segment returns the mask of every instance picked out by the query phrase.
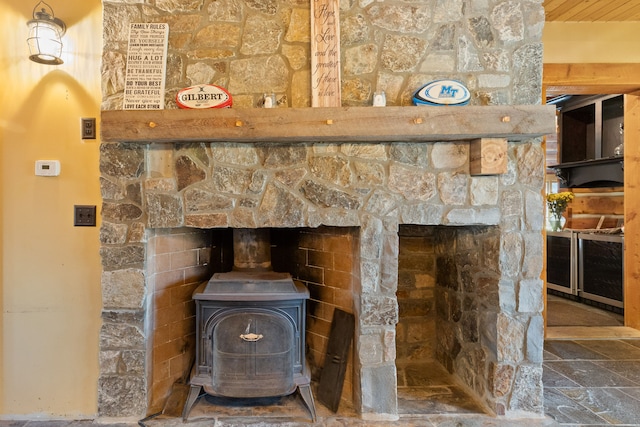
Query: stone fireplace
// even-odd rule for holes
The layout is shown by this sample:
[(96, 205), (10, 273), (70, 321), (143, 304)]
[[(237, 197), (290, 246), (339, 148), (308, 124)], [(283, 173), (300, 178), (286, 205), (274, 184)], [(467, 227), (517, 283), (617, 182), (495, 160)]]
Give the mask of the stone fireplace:
[[(200, 0), (137, 5), (127, 1), (105, 1), (104, 95), (100, 157), (102, 204), (103, 321), (100, 357), (99, 414), (111, 417), (143, 416), (160, 410), (172, 385), (189, 371), (194, 345), (192, 291), (213, 273), (228, 270), (230, 260), (228, 236), (232, 228), (271, 228), (274, 232), (274, 267), (280, 254), (294, 278), (304, 281), (311, 293), (306, 340), (314, 376), (321, 367), (333, 307), (355, 313), (356, 327), (352, 356), (343, 395), (365, 419), (397, 419), (397, 359), (410, 351), (396, 343), (398, 332), (404, 337), (412, 325), (399, 323), (399, 304), (406, 304), (405, 273), (398, 257), (408, 228), (416, 227), (408, 238), (428, 234), (432, 242), (435, 288), (430, 302), (436, 312), (437, 334), (433, 350), (437, 358), (488, 411), (500, 416), (542, 416), (542, 252), (544, 154), (539, 137), (554, 130), (553, 110), (536, 105), (540, 100), (541, 54), (539, 27), (543, 8), (530, 2), (419, 2), (415, 5), (404, 2), (341, 2), (344, 60), (343, 104), (355, 107), (312, 110), (309, 106), (308, 31), (308, 1), (245, 2)], [(223, 111), (180, 111), (171, 100), (161, 112), (120, 112), (126, 40), (124, 23), (141, 21), (169, 22), (171, 28), (166, 98), (201, 78), (228, 87), (234, 96), (234, 108)], [(413, 107), (406, 104), (419, 83), (439, 76), (460, 78), (473, 91), (473, 106), (459, 108)], [(507, 138), (507, 173), (496, 175), (477, 175), (470, 173), (470, 139)], [(264, 91), (276, 91), (282, 109), (254, 109)], [(368, 108), (374, 87), (385, 89), (390, 106), (383, 109)], [(256, 35), (249, 28), (255, 19), (262, 19), (270, 30)], [(398, 43), (415, 53), (415, 57), (396, 57)], [(261, 37), (275, 45), (250, 43)], [(243, 81), (259, 81), (255, 87), (243, 86)]]
[[(183, 327), (194, 312), (188, 297), (198, 283), (223, 266), (225, 246), (213, 236), (230, 227), (306, 228), (345, 227), (359, 231), (349, 239), (355, 247), (351, 269), (335, 275), (333, 288), (320, 290), (313, 304), (336, 305), (335, 288), (349, 295), (339, 299), (348, 311), (356, 311), (357, 327), (351, 397), (364, 415), (387, 417), (396, 414), (396, 342), (399, 230), (400, 224), (443, 225), (436, 240), (442, 249), (437, 259), (437, 280), (444, 290), (436, 294), (436, 307), (450, 323), (438, 338), (440, 359), (448, 369), (461, 377), (491, 411), (501, 414), (542, 412), (541, 368), (542, 354), (542, 282), (539, 277), (542, 259), (542, 197), (537, 189), (542, 181), (542, 152), (539, 143), (510, 144), (510, 172), (503, 176), (473, 177), (464, 171), (468, 166), (468, 144), (461, 142), (427, 144), (303, 144), (268, 146), (232, 144), (179, 144), (175, 145), (104, 143), (101, 148), (104, 196), (102, 228), (105, 300), (103, 335), (103, 384), (101, 388), (101, 412), (111, 415), (131, 415), (147, 411), (146, 404), (160, 405), (171, 385), (187, 368), (193, 334), (183, 329), (165, 344), (175, 352), (164, 361), (162, 354), (172, 350), (150, 342), (162, 336), (154, 327)], [(357, 167), (363, 179), (349, 175), (358, 184), (337, 190), (321, 173), (335, 173), (347, 166)], [(313, 353), (322, 354), (322, 348), (312, 343)], [(174, 323), (162, 317), (180, 316)], [(329, 312), (318, 317), (330, 322)], [(168, 310), (178, 303), (177, 314)], [(335, 239), (336, 231), (324, 231)], [(152, 166), (162, 163), (161, 171)]]

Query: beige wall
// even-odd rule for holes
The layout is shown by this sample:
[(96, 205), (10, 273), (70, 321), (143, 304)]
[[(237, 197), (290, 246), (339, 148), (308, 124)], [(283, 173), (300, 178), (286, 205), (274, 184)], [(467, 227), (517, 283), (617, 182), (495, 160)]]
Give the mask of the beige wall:
[[(0, 415), (5, 417), (36, 413), (39, 417), (75, 417), (94, 414), (97, 410), (98, 336), (100, 324), (100, 284), (99, 231), (98, 227), (73, 227), (73, 204), (99, 204), (98, 159), (99, 141), (83, 142), (80, 138), (80, 117), (99, 117), (100, 87), (101, 21), (101, 0), (50, 1), (56, 13), (69, 27), (65, 39), (65, 64), (58, 66), (40, 65), (28, 60), (26, 20), (30, 19), (36, 1), (0, 0), (0, 243), (2, 309)], [(63, 170), (59, 177), (35, 177), (34, 162), (38, 159), (58, 159)]]
[[(55, 67), (36, 64), (27, 60), (26, 25), (36, 1), (0, 0), (0, 159), (0, 302), (2, 309), (0, 320), (0, 417), (36, 415), (40, 417), (75, 417), (91, 415), (96, 412), (98, 365), (98, 332), (100, 325), (100, 269), (98, 228), (73, 227), (73, 204), (100, 204), (98, 178), (98, 141), (83, 142), (79, 136), (79, 117), (99, 117), (100, 82), (101, 16), (100, 0), (50, 1), (57, 15), (66, 21), (69, 27), (65, 40), (65, 64)], [(640, 62), (640, 51), (637, 47), (638, 24), (612, 24), (590, 27), (585, 24), (547, 24), (543, 38), (545, 45), (545, 62)], [(34, 162), (38, 159), (59, 159), (62, 166), (62, 174), (55, 178), (34, 177)]]
[(626, 23), (622, 22), (612, 23), (563, 23), (551, 22), (545, 24), (543, 35), (544, 50), (543, 59), (544, 63), (640, 63), (640, 23), (636, 22)]

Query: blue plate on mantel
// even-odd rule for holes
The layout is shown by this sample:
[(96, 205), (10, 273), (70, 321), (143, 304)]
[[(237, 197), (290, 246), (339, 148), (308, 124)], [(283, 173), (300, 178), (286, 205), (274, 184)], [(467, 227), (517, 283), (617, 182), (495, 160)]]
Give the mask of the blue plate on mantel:
[(444, 79), (433, 81), (423, 86), (414, 93), (413, 99), (414, 105), (437, 106), (459, 106), (468, 105), (470, 98), (470, 93), (464, 84), (456, 80)]

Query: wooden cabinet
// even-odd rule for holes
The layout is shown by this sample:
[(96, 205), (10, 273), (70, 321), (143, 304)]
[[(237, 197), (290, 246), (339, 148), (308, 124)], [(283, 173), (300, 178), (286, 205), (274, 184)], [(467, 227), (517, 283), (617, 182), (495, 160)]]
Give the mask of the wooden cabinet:
[(559, 123), (561, 152), (560, 157), (561, 163), (565, 163), (606, 158), (616, 156), (615, 148), (622, 143), (623, 137), (621, 130), (624, 125), (623, 95), (609, 95), (597, 97), (573, 97), (560, 106), (560, 119)]
[(624, 142), (624, 95), (572, 96), (563, 101), (556, 104), (559, 110), (559, 159), (561, 163), (553, 167), (561, 181), (562, 186), (571, 188), (576, 187), (584, 188), (613, 187), (623, 185), (623, 155), (616, 149)]

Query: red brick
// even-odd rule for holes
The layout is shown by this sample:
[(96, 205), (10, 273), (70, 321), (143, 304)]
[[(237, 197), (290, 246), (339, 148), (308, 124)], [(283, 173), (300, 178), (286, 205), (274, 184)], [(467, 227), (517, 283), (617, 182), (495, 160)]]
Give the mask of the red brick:
[(345, 290), (352, 290), (353, 279), (352, 275), (349, 273), (331, 270), (325, 270), (325, 285), (330, 287), (337, 288)]
[(155, 328), (154, 335), (154, 346), (158, 346), (173, 341), (177, 339), (186, 338), (191, 335), (195, 334), (195, 317), (190, 317), (161, 326)]
[(353, 269), (353, 258), (352, 254), (333, 254), (334, 261), (333, 264), (333, 269), (337, 271), (347, 272), (348, 273), (352, 273)]
[(196, 283), (198, 284), (203, 281), (207, 281), (211, 278), (212, 273), (209, 266), (204, 266), (200, 265), (198, 266), (188, 267), (183, 270), (184, 274), (184, 282), (189, 284)]
[(153, 297), (153, 304), (154, 310), (170, 307), (171, 303), (171, 289), (163, 289), (158, 291), (154, 292)]
[(169, 378), (170, 366), (168, 359), (163, 361), (159, 360), (153, 364), (152, 376), (154, 382)]
[(313, 232), (307, 232), (305, 231), (300, 233), (300, 239), (299, 244), (300, 248), (311, 249), (320, 251), (324, 250), (324, 241), (321, 236)]
[(169, 235), (165, 236), (159, 236), (153, 239), (154, 244), (155, 248), (155, 254), (171, 253), (180, 251), (184, 250), (184, 244), (183, 239), (181, 235)]
[(308, 332), (319, 335), (323, 337), (328, 337), (329, 335), (331, 323), (322, 319), (315, 318), (310, 326), (309, 324)]
[(178, 285), (184, 284), (184, 275), (182, 271), (168, 271), (170, 272), (156, 274), (154, 278), (155, 282), (155, 291), (157, 291)]
[(155, 273), (166, 272), (171, 270), (170, 254), (158, 254), (154, 256), (154, 262), (155, 266), (154, 271)]
[(171, 254), (171, 269), (174, 270), (179, 269), (196, 266), (198, 265), (198, 250), (189, 250), (187, 251), (176, 252)]
[(326, 251), (331, 252), (335, 254), (353, 254), (352, 242), (351, 238), (347, 236), (332, 236), (327, 238), (327, 242)]
[(324, 282), (324, 269), (319, 268), (315, 267), (302, 267), (298, 273), (299, 277), (298, 278), (303, 281), (312, 283), (318, 285), (322, 285)]
[(183, 303), (187, 301), (193, 300), (192, 295), (194, 291), (197, 286), (196, 284), (189, 284), (183, 285), (173, 287), (170, 289), (171, 295), (171, 305), (178, 305)]
[(333, 268), (333, 255), (328, 252), (324, 252), (320, 251), (310, 250), (308, 253), (308, 265), (311, 266), (327, 268)]
[(186, 351), (188, 340), (184, 338), (180, 338), (154, 347), (153, 352), (153, 363), (166, 361), (183, 353)]
[(311, 294), (311, 298), (317, 301), (323, 302), (325, 303), (334, 304), (335, 299), (334, 294), (335, 289), (329, 287), (313, 284), (308, 284), (308, 288)]
[(333, 314), (334, 306), (325, 302), (319, 301), (318, 303), (317, 301), (318, 307), (317, 311), (316, 309), (315, 317), (327, 321), (331, 321)]
[(185, 318), (193, 317), (196, 316), (196, 307), (194, 299), (183, 303), (183, 311)]
[(334, 303), (337, 307), (342, 309), (348, 312), (352, 312), (353, 308), (353, 294), (351, 290), (342, 290), (336, 289), (334, 294), (335, 298)]
[(180, 321), (185, 318), (183, 304), (178, 305), (172, 305), (168, 307), (154, 310), (154, 322), (155, 328), (158, 328), (176, 322)]
[(185, 353), (171, 359), (170, 362), (170, 368), (171, 378), (176, 381), (184, 377), (188, 380), (191, 367), (191, 362), (194, 352), (190, 351)]

